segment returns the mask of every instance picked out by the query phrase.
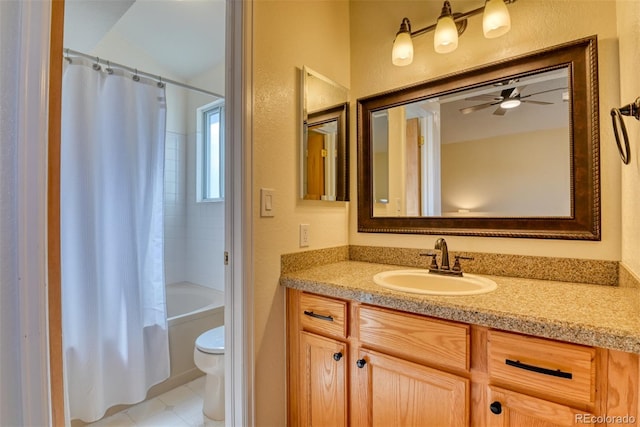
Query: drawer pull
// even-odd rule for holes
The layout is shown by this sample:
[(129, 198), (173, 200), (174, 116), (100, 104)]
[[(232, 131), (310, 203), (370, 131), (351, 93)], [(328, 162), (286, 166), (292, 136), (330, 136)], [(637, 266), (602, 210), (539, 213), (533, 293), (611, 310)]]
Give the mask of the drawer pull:
[(572, 379), (572, 373), (559, 370), (554, 370), (540, 367), (533, 365), (526, 364), (516, 360), (505, 359), (505, 363), (510, 366), (534, 372), (557, 377), (569, 379)]
[(334, 320), (332, 316), (328, 316), (317, 314), (312, 311), (306, 311), (306, 309), (303, 313), (308, 316), (318, 319), (328, 321), (332, 321)]

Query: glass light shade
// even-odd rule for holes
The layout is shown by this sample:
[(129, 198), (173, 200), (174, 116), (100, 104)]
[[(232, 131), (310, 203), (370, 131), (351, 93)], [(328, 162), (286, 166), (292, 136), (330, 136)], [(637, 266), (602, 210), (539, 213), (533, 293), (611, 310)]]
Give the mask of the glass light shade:
[(510, 109), (518, 107), (521, 103), (521, 101), (517, 99), (507, 99), (500, 104), (500, 107), (504, 109)]
[(483, 30), (485, 38), (497, 38), (507, 33), (511, 27), (511, 22), (509, 13), (506, 5), (503, 0), (488, 0), (485, 5), (483, 17)]
[(409, 32), (399, 32), (396, 37), (393, 44), (392, 55), (392, 61), (393, 65), (400, 66), (405, 66), (411, 64), (413, 59), (413, 46), (410, 34)]
[(458, 45), (458, 32), (457, 27), (452, 16), (443, 16), (438, 19), (434, 36), (434, 48), (437, 53), (448, 53), (454, 51)]

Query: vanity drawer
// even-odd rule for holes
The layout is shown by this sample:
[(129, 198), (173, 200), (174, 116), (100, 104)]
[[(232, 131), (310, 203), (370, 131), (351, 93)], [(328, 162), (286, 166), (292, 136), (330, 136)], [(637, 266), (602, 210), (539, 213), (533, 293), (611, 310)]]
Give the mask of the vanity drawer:
[(583, 404), (591, 404), (595, 402), (595, 348), (498, 331), (488, 331), (488, 366), (489, 376), (492, 383), (530, 394), (535, 394), (550, 400), (568, 401)]
[(303, 329), (341, 338), (347, 338), (347, 324), (346, 320), (347, 306), (347, 302), (312, 294), (302, 293), (300, 297), (300, 321)]
[(360, 306), (358, 310), (358, 326), (359, 338), (362, 344), (387, 352), (392, 355), (403, 356), (411, 360), (444, 367), (465, 371), (469, 370), (469, 326), (462, 324), (439, 320), (417, 315), (368, 306)]

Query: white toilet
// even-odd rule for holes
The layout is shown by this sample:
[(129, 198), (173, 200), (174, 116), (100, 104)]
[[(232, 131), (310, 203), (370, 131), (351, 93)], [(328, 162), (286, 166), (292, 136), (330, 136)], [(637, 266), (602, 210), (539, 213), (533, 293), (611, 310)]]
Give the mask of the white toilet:
[(225, 404), (224, 393), (224, 325), (202, 333), (196, 340), (194, 351), (194, 362), (197, 367), (206, 374), (203, 413), (209, 418), (213, 420), (224, 420), (224, 409)]

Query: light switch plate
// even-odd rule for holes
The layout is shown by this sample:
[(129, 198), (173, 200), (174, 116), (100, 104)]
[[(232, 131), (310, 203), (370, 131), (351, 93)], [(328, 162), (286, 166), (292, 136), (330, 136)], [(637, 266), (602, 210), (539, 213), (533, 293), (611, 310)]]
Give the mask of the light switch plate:
[(261, 188), (260, 193), (260, 217), (275, 217), (275, 203), (274, 196), (275, 190), (267, 188)]

